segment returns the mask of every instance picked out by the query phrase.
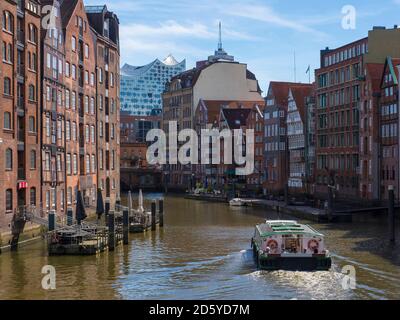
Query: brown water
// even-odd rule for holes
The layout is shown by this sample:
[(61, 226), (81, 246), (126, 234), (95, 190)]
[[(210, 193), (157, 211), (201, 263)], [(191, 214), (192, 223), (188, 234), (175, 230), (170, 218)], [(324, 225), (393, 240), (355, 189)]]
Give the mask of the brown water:
[[(328, 249), (332, 252), (334, 263), (332, 270), (328, 272), (260, 272), (255, 269), (250, 248), (254, 225), (266, 218), (277, 218), (275, 213), (262, 210), (231, 208), (224, 204), (213, 204), (171, 197), (165, 199), (165, 227), (159, 231), (142, 235), (130, 235), (130, 246), (120, 247), (113, 253), (104, 253), (94, 257), (48, 257), (44, 241), (22, 248), (19, 252), (0, 255), (0, 299), (396, 299), (400, 299), (400, 246), (392, 247), (386, 243), (386, 222), (325, 225), (321, 224), (311, 224), (325, 235)], [(57, 290), (47, 291), (41, 288), (41, 270), (44, 265), (53, 265), (56, 269)], [(341, 285), (343, 277), (341, 270), (344, 265), (353, 265), (356, 270), (357, 289), (344, 290)]]

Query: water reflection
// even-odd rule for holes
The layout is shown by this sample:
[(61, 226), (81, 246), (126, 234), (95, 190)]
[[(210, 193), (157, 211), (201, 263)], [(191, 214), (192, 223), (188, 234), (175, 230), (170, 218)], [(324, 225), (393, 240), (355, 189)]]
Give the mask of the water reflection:
[[(249, 249), (254, 225), (267, 218), (278, 219), (277, 213), (247, 208), (230, 208), (226, 205), (198, 202), (169, 196), (165, 203), (165, 227), (157, 232), (131, 236), (129, 246), (117, 248), (115, 252), (102, 254), (94, 257), (47, 257), (45, 243), (39, 243), (22, 249), (16, 253), (0, 255), (0, 299), (19, 299), (296, 299), (391, 299), (400, 298), (399, 246), (392, 248), (382, 239), (386, 232), (386, 223), (364, 223), (336, 225), (312, 224), (315, 228), (326, 234), (327, 245), (334, 256), (334, 266), (330, 272), (263, 272), (255, 270), (252, 253)], [(57, 269), (57, 291), (45, 291), (41, 289), (41, 268), (48, 263)], [(357, 290), (342, 290), (343, 275), (341, 271), (344, 265), (354, 265), (357, 273)], [(161, 195), (150, 195), (150, 199)]]

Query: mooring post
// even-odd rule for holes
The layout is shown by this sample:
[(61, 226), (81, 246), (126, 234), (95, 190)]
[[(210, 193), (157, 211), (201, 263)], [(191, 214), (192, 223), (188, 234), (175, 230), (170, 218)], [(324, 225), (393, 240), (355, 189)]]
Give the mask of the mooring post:
[(109, 211), (108, 218), (108, 223), (109, 241), (108, 246), (110, 251), (113, 251), (115, 248), (115, 215), (114, 211)]
[(151, 229), (152, 231), (156, 230), (156, 203), (154, 200), (151, 205)]
[(395, 243), (395, 219), (394, 200), (394, 188), (393, 186), (389, 186), (388, 191), (389, 189), (389, 205), (388, 212), (389, 232), (389, 239), (391, 243)]
[(289, 187), (287, 182), (284, 187), (284, 200), (286, 205), (289, 205)]
[(105, 203), (105, 223), (107, 226), (108, 222), (108, 217), (110, 210), (110, 199), (108, 198), (106, 198)]
[(72, 226), (73, 222), (73, 209), (72, 207), (68, 207), (67, 210), (67, 226)]
[(159, 226), (162, 227), (163, 227), (164, 223), (164, 201), (165, 200), (161, 199), (159, 201)]
[(123, 211), (123, 243), (124, 245), (128, 245), (129, 243), (129, 210), (128, 208), (124, 208)]
[(51, 232), (55, 230), (55, 212), (56, 211), (53, 210), (49, 211), (48, 216), (48, 231)]

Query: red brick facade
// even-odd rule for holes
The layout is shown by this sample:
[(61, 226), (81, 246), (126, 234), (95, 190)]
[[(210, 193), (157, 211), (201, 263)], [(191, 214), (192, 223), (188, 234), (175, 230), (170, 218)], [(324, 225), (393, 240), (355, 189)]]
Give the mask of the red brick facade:
[(31, 204), (36, 205), (40, 204), (40, 163), (39, 159), (40, 149), (40, 130), (39, 111), (41, 98), (40, 89), (40, 58), (41, 54), (40, 49), (39, 34), (40, 26), (39, 5), (36, 0), (27, 1), (17, 4), (13, 1), (4, 0), (0, 4), (1, 33), (0, 37), (2, 49), (1, 53), (0, 70), (1, 85), (0, 100), (1, 109), (0, 116), (0, 150), (1, 154), (0, 167), (1, 182), (0, 203), (0, 228), (7, 229), (14, 213), (21, 207)]

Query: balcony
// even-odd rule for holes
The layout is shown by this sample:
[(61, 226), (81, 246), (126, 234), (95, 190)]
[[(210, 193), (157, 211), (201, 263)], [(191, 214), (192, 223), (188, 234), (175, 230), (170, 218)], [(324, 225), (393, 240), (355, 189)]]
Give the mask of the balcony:
[(25, 69), (23, 64), (18, 64), (17, 67), (17, 81), (20, 83), (24, 83), (25, 79)]
[(17, 45), (19, 48), (19, 49), (23, 50), (25, 46), (25, 35), (23, 30), (18, 30), (17, 33)]
[(17, 97), (17, 115), (20, 117), (24, 117), (25, 115), (25, 102), (23, 97)]
[(18, 151), (24, 151), (25, 149), (25, 131), (23, 129), (19, 129), (17, 133), (17, 137)]
[(25, 5), (25, 1), (23, 0), (18, 0), (16, 1), (17, 3), (17, 16), (21, 18), (25, 17), (24, 16)]

